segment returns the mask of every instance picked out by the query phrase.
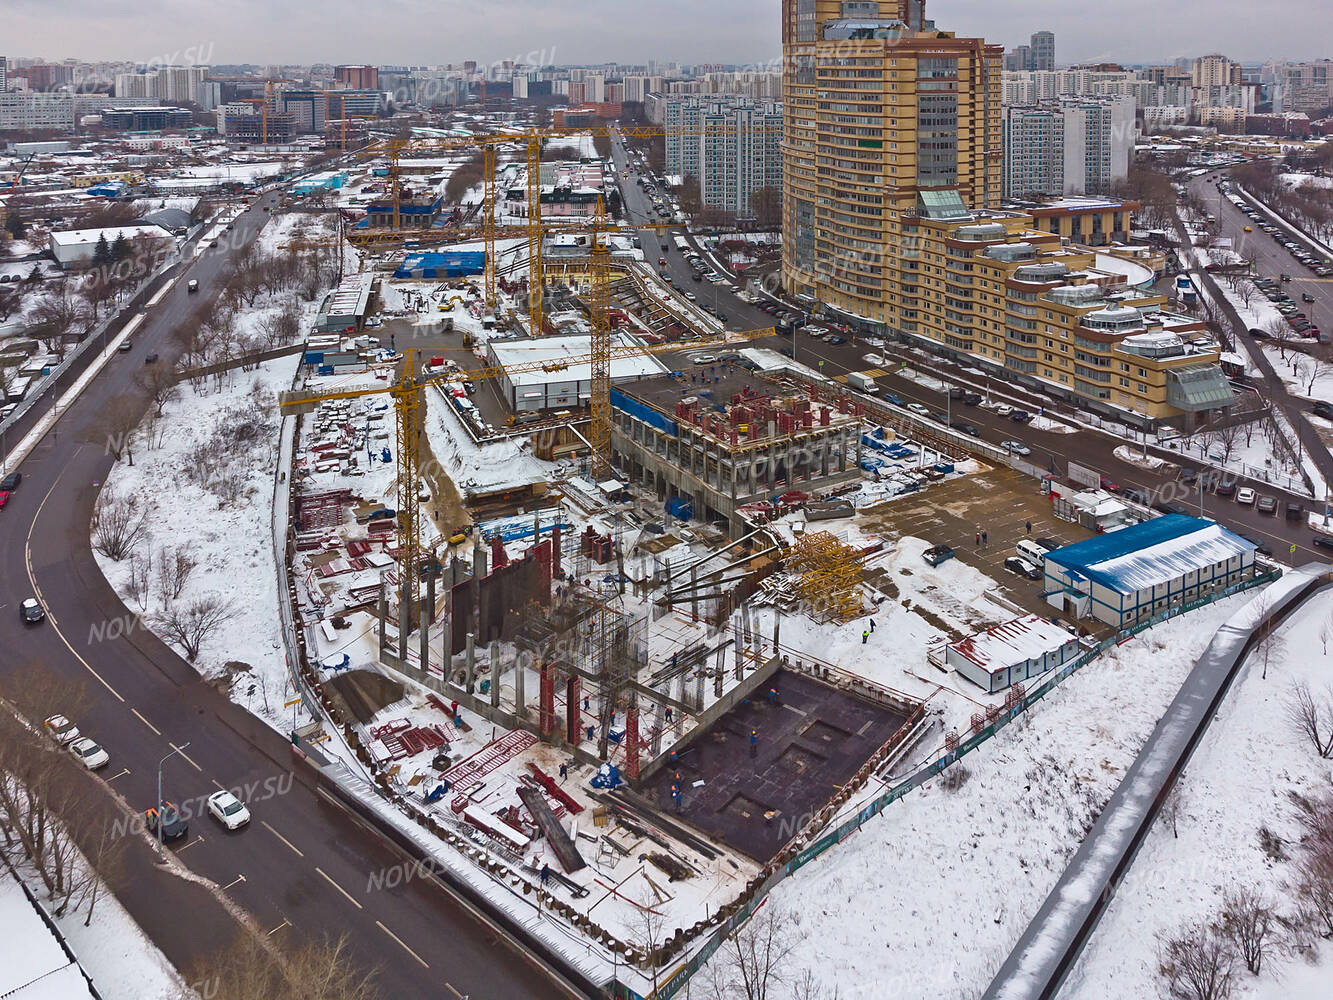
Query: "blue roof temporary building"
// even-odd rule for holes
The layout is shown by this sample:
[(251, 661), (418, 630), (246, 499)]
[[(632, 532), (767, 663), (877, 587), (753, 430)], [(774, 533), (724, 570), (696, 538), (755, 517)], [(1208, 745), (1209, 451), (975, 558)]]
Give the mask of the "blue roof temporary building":
[(1253, 553), (1256, 545), (1211, 521), (1179, 514), (1169, 514), (1046, 553), (1046, 561), (1064, 569), (1071, 579), (1087, 579), (1120, 594), (1132, 594), (1158, 586), (1200, 569)]
[(409, 254), (395, 272), (394, 277), (400, 279), (424, 279), (453, 278), (482, 273), (485, 268), (485, 253), (481, 251), (435, 251)]

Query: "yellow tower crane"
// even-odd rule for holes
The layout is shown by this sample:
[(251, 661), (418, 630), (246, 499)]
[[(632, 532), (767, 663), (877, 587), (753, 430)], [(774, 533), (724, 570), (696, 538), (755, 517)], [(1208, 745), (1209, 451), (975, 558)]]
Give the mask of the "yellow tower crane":
[[(457, 375), (424, 375), (419, 368), (416, 349), (408, 349), (398, 376), (392, 383), (324, 389), (301, 389), (280, 393), (279, 404), (284, 414), (312, 413), (321, 402), (388, 395), (392, 401), (396, 419), (397, 473), (396, 482), (399, 620), (406, 625), (404, 635), (411, 631), (417, 614), (421, 562), (420, 517), (418, 494), (420, 441), (425, 408), (424, 391), (430, 386), (445, 383)], [(602, 378), (594, 378), (592, 394), (594, 413), (600, 404), (607, 432), (597, 454), (598, 441), (594, 438), (593, 468), (610, 468), (610, 362), (616, 359), (682, 351), (681, 343), (658, 345), (610, 345), (609, 326), (607, 338), (593, 337), (593, 354), (560, 362), (545, 360), (506, 366), (491, 366), (463, 373), (468, 382), (539, 371), (551, 372), (588, 365), (601, 366)], [(689, 344), (688, 349), (706, 349), (776, 335), (772, 327)]]

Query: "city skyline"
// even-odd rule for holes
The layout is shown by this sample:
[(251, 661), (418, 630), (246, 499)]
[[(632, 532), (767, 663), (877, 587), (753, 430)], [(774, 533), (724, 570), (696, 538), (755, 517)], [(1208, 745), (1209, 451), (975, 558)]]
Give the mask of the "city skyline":
[[(17, 0), (8, 16), (10, 56), (161, 63), (184, 51), (209, 52), (211, 64), (270, 63), (359, 63), (432, 65), (473, 59), (484, 62), (532, 59), (551, 64), (635, 63), (647, 61), (716, 62), (778, 69), (780, 11), (772, 0), (739, 0), (723, 8), (702, 0), (652, 1), (639, 4), (633, 22), (624, 19), (625, 5), (596, 0), (581, 5), (582, 16), (573, 20), (559, 5), (483, 0), (447, 17), (424, 0), (392, 0), (369, 20), (363, 6), (346, 0), (326, 0), (317, 5), (299, 0), (276, 9), (253, 0), (240, 0), (223, 8), (195, 1), (144, 0), (132, 25), (121, 14), (85, 0), (63, 4), (59, 18), (40, 0)], [(1320, 44), (1333, 34), (1333, 9), (1316, 9), (1298, 0), (1273, 0), (1261, 21), (1249, 17), (1251, 7), (1232, 0), (1185, 3), (1166, 8), (1149, 0), (1124, 0), (1113, 16), (1099, 18), (1064, 5), (1020, 3), (1016, 0), (931, 0), (926, 11), (943, 29), (1010, 47), (1026, 42), (1032, 32), (1049, 29), (1057, 34), (1060, 63), (1113, 62), (1152, 63), (1219, 50), (1244, 61), (1325, 57)], [(438, 42), (430, 29), (403, 33), (405, 18), (439, 22)], [(1309, 27), (1293, 40), (1282, 26), (1297, 19)], [(1145, 35), (1140, 26), (1150, 18), (1156, 29)]]

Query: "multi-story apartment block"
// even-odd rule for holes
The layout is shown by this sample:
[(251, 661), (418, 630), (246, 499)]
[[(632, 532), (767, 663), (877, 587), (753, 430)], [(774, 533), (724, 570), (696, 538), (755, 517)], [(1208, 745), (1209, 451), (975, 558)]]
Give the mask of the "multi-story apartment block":
[(101, 113), (105, 108), (153, 104), (153, 99), (144, 97), (123, 98), (104, 94), (82, 94), (66, 91), (48, 93), (8, 91), (0, 94), (0, 130), (74, 130), (82, 116)]
[(1038, 71), (1053, 71), (1056, 66), (1056, 39), (1054, 33), (1049, 31), (1041, 31), (1031, 35), (1030, 46), (1032, 64), (1031, 69)]
[(334, 68), (334, 81), (352, 90), (379, 90), (379, 71), (377, 67), (365, 65), (341, 65)]
[(1247, 127), (1248, 112), (1245, 108), (1231, 107), (1205, 107), (1200, 109), (1200, 124), (1206, 127), (1212, 127), (1224, 132), (1235, 134), (1244, 134)]
[(0, 55), (0, 93), (6, 92), (8, 85), (8, 70), (7, 57)]
[(1219, 54), (1210, 54), (1195, 60), (1191, 70), (1191, 82), (1194, 87), (1214, 87), (1236, 85), (1242, 83), (1242, 72), (1239, 64)]
[[(1114, 255), (1070, 244), (1059, 232), (1042, 232), (1041, 221), (1059, 230), (1075, 217), (1088, 217), (1088, 205), (1069, 211), (1057, 204), (1040, 219), (1030, 212), (976, 213), (962, 219), (917, 219), (908, 236), (913, 243), (906, 263), (923, 279), (916, 318), (898, 325), (905, 338), (1089, 408), (1148, 428), (1169, 420), (1195, 423), (1232, 402), (1232, 391), (1219, 365), (1220, 346), (1208, 335), (1204, 321), (1168, 311), (1166, 298), (1150, 289), (1160, 258)], [(1109, 203), (1090, 213), (1094, 219), (1125, 207)]]
[(1004, 129), (1005, 171), (1004, 196), (1008, 198), (1066, 194), (1110, 193), (1116, 184), (1126, 179), (1135, 137), (1135, 105), (1133, 97), (1069, 99), (1032, 107), (1005, 107)]
[(1279, 70), (1274, 105), (1275, 113), (1296, 112), (1312, 115), (1319, 114), (1333, 105), (1333, 61), (1322, 60), (1302, 63), (1288, 63)]
[(297, 133), (319, 133), (324, 131), (329, 114), (329, 100), (325, 92), (310, 90), (283, 90), (274, 97), (279, 112), (293, 115)]
[(935, 29), (919, 0), (838, 3), (833, 0), (784, 0), (783, 269), (783, 284), (792, 291), (812, 295), (846, 314), (895, 327), (920, 315), (920, 276), (902, 258), (920, 218), (966, 218), (969, 206), (998, 207), (1001, 198), (1003, 166), (1000, 47)]
[(687, 97), (667, 97), (661, 104), (665, 137), (666, 171), (671, 174), (699, 179), (702, 204), (744, 217), (751, 215), (753, 194), (763, 188), (780, 189), (782, 180), (781, 139), (783, 120), (780, 105), (737, 97)]

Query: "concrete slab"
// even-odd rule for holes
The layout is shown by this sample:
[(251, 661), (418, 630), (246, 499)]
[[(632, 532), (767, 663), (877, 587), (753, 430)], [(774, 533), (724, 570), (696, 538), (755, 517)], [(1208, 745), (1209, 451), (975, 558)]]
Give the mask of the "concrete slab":
[[(679, 761), (677, 768), (665, 767), (642, 792), (664, 812), (684, 821), (760, 863), (772, 858), (813, 813), (825, 805), (840, 787), (906, 722), (906, 715), (886, 709), (800, 674), (780, 671), (774, 676), (778, 699), (772, 702), (765, 692), (720, 718)], [(675, 772), (679, 771), (684, 799), (679, 811), (671, 798), (671, 787)], [(752, 752), (750, 741), (751, 730), (759, 736)]]

